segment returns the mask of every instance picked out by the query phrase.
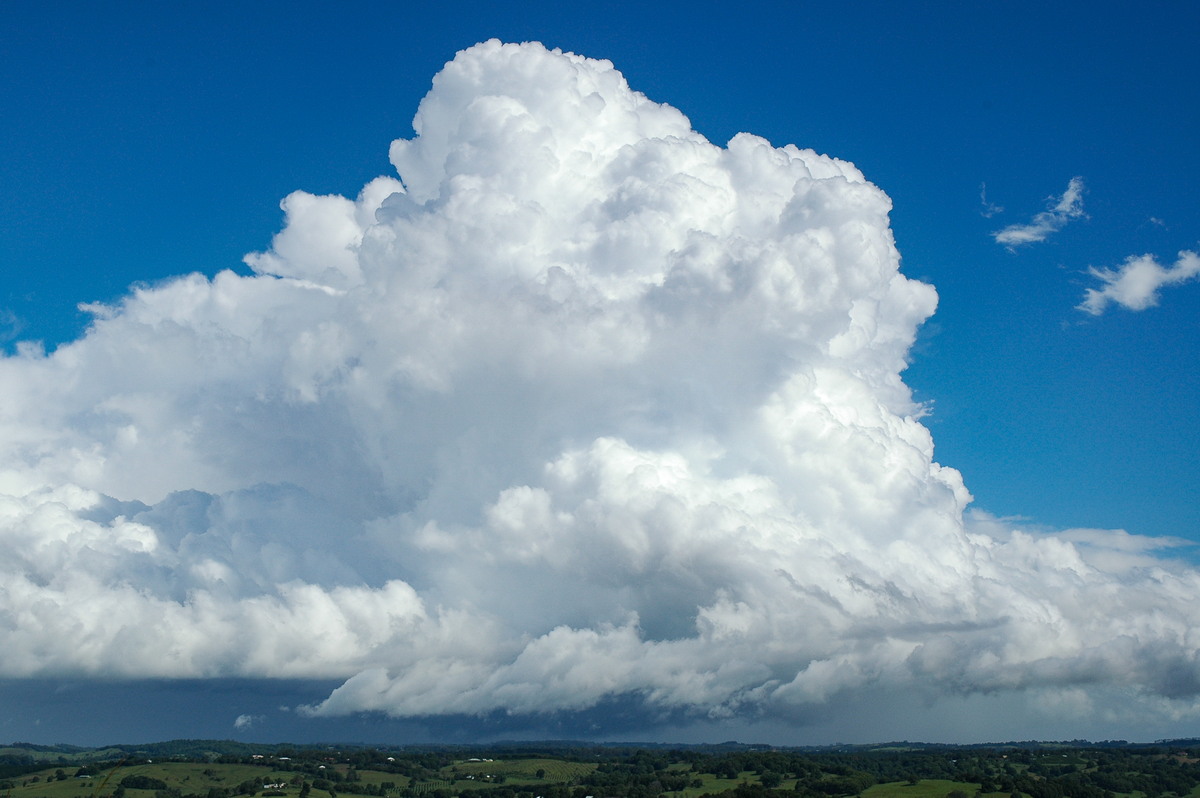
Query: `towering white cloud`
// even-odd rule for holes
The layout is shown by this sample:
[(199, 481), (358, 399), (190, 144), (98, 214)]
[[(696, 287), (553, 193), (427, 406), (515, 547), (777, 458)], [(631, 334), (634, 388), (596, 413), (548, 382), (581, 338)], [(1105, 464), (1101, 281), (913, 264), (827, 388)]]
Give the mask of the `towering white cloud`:
[(1059, 198), (1051, 198), (1051, 206), (1045, 211), (1036, 214), (1029, 223), (1011, 225), (993, 233), (995, 241), (1011, 249), (1024, 245), (1043, 241), (1071, 221), (1085, 216), (1082, 204), (1084, 185), (1081, 177), (1075, 177), (1070, 180), (1067, 188)]
[(1191, 251), (1181, 251), (1174, 265), (1166, 267), (1160, 265), (1152, 255), (1130, 256), (1119, 269), (1107, 269), (1089, 268), (1090, 275), (1100, 281), (1101, 287), (1086, 289), (1084, 299), (1077, 308), (1093, 315), (1101, 315), (1111, 303), (1133, 311), (1140, 311), (1157, 305), (1161, 288), (1185, 283), (1200, 278), (1200, 256)]
[(900, 274), (886, 196), (848, 163), (742, 133), (722, 148), (703, 139), (681, 113), (632, 91), (611, 63), (495, 40), (462, 52), (436, 77), (413, 122), (417, 134), (390, 147), (399, 177), (376, 178), (354, 200), (294, 193), (283, 202), (288, 221), (268, 252), (247, 256), (254, 275), (185, 276), (99, 307), (87, 336), (46, 356), (31, 346), (0, 363), (0, 675), (335, 677), (346, 681), (309, 715), (379, 710), (396, 715), (587, 710), (610, 698), (634, 698), (650, 712), (793, 717), (863, 687), (964, 693), (1105, 686), (1145, 697), (1145, 711), (1190, 711), (1200, 686), (1200, 575), (1116, 534), (1036, 535), (987, 519), (963, 520), (969, 496), (958, 473), (933, 461), (933, 442), (900, 375), (918, 326), (935, 310), (934, 289)]

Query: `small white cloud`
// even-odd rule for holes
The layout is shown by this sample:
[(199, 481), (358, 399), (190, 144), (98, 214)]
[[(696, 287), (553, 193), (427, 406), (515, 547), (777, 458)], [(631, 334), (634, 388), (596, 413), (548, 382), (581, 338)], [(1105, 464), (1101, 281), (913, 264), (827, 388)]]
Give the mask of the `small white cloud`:
[(1111, 302), (1133, 311), (1141, 311), (1158, 304), (1160, 289), (1166, 286), (1179, 285), (1197, 278), (1200, 274), (1200, 257), (1192, 251), (1181, 251), (1174, 265), (1167, 267), (1161, 266), (1152, 255), (1130, 256), (1119, 269), (1107, 269), (1089, 268), (1089, 274), (1101, 282), (1101, 287), (1087, 289), (1083, 300), (1076, 308), (1093, 315), (1101, 315)]
[(1075, 177), (1070, 180), (1066, 191), (1058, 198), (1050, 197), (1051, 208), (1034, 216), (1030, 223), (1011, 225), (993, 233), (995, 241), (1011, 249), (1024, 245), (1044, 241), (1048, 236), (1064, 227), (1069, 221), (1085, 216), (1082, 205), (1082, 197), (1084, 186), (1082, 177)]
[(234, 724), (235, 729), (242, 731), (247, 730), (262, 720), (264, 716), (245, 714), (241, 714), (235, 719)]

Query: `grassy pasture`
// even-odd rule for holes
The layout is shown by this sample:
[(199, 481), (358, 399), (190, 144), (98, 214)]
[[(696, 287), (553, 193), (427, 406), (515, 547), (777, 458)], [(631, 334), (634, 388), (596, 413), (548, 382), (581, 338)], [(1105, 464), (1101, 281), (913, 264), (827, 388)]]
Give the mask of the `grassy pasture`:
[(533, 759), (499, 760), (483, 762), (461, 761), (442, 771), (447, 777), (454, 771), (460, 777), (471, 775), (478, 777), (489, 775), (494, 776), (503, 776), (512, 781), (538, 781), (536, 773), (542, 769), (545, 774), (541, 781), (547, 783), (565, 783), (595, 770), (597, 765), (593, 763), (572, 762), (553, 759), (531, 758)]
[[(911, 786), (906, 782), (876, 784), (863, 791), (862, 798), (945, 798), (952, 790), (960, 790), (973, 798), (979, 789), (979, 784), (946, 780), (925, 779)], [(741, 783), (759, 784), (759, 776), (753, 771), (743, 771), (734, 779), (720, 779), (711, 774), (697, 773), (696, 777), (702, 780), (702, 786), (689, 788), (669, 794), (683, 798), (698, 798), (706, 794), (715, 794), (736, 788)], [(796, 779), (784, 779), (778, 789), (785, 792), (795, 790)], [(1008, 798), (1008, 793), (985, 793), (981, 798)], [(1200, 798), (1200, 787), (1196, 794)]]
[[(184, 794), (205, 794), (212, 787), (230, 789), (247, 780), (258, 784), (292, 782), (284, 791), (291, 798), (298, 794), (300, 773), (278, 769), (279, 762), (256, 765), (140, 761), (125, 764), (102, 772), (89, 779), (74, 778), (75, 766), (62, 766), (68, 778), (59, 781), (55, 777), (57, 766), (7, 780), (14, 786), (0, 794), (0, 798), (95, 798), (111, 794), (125, 776), (138, 775), (158, 779)], [(410, 784), (409, 779), (398, 774), (362, 769), (357, 772), (363, 783), (393, 782), (399, 791), (409, 787), (418, 795), (438, 789), (475, 794), (492, 786), (484, 776), (503, 777), (508, 785), (531, 785), (568, 782), (595, 771), (597, 764), (543, 758), (460, 761), (442, 769), (434, 778)], [(864, 791), (862, 798), (945, 798), (951, 791), (960, 790), (974, 798), (979, 784), (927, 779), (912, 785), (905, 782), (877, 784)], [(746, 770), (733, 779), (721, 779), (710, 773), (693, 773), (702, 785), (671, 793), (672, 798), (695, 798), (736, 788), (741, 783), (759, 783), (758, 774)], [(154, 790), (127, 789), (125, 798), (154, 798)], [(795, 779), (785, 779), (779, 789), (789, 791), (795, 788)], [(328, 798), (325, 791), (312, 789), (312, 798)], [(998, 794), (987, 794), (981, 798), (1009, 798)], [(308, 782), (321, 776), (303, 775)], [(539, 770), (545, 771), (542, 779), (536, 777)], [(1192, 798), (1200, 798), (1199, 787)]]
[[(728, 779), (718, 778), (714, 774), (694, 772), (693, 777), (702, 781), (701, 787), (690, 787), (668, 794), (682, 798), (697, 798), (706, 794), (715, 794), (736, 788), (740, 783), (758, 783), (759, 779), (756, 773), (752, 771), (744, 771), (739, 773), (736, 779)], [(781, 790), (793, 790), (796, 783), (796, 779), (787, 779), (782, 782), (779, 788)], [(690, 770), (690, 766), (681, 769)]]
[(743, 779), (719, 779), (710, 774), (696, 774), (702, 780), (703, 786), (697, 788), (691, 787), (671, 794), (688, 798), (697, 798), (705, 794), (714, 794), (736, 788)]
[[(919, 780), (915, 785), (910, 785), (906, 782), (895, 782), (873, 785), (862, 793), (863, 798), (945, 798), (951, 791), (959, 790), (973, 797), (979, 789), (980, 784), (936, 779)], [(1007, 798), (1007, 794), (997, 793), (993, 794), (985, 794), (985, 798), (993, 795)]]
[[(361, 769), (357, 771), (360, 784), (379, 785), (385, 782), (389, 782), (394, 784), (396, 788), (403, 788), (408, 786), (411, 780), (407, 777), (396, 773), (391, 773), (366, 769)], [(306, 774), (305, 779), (311, 782), (315, 778), (322, 778), (319, 776), (314, 777)]]
[[(149, 762), (142, 761), (128, 763), (104, 770), (90, 778), (76, 778), (74, 766), (54, 767), (6, 780), (13, 785), (11, 790), (5, 790), (5, 798), (91, 798), (112, 793), (123, 778), (132, 775), (144, 776), (160, 780), (184, 794), (193, 793), (205, 794), (211, 788), (232, 788), (247, 780), (265, 783), (289, 781), (298, 774), (271, 767), (251, 765), (166, 762)], [(126, 789), (126, 798), (153, 798), (154, 790)], [(66, 780), (56, 780), (57, 769), (62, 769), (67, 775)]]

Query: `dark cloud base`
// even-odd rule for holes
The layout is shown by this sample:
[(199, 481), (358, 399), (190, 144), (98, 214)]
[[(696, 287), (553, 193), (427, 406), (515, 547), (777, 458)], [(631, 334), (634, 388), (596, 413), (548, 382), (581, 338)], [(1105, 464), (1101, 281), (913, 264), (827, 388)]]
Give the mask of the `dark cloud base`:
[[(64, 679), (0, 679), (0, 704), (4, 713), (0, 725), (0, 739), (49, 744), (62, 742), (80, 745), (146, 742), (181, 738), (291, 741), (293, 732), (306, 735), (296, 741), (315, 740), (327, 733), (334, 739), (353, 728), (353, 722), (307, 721), (301, 726), (285, 707), (320, 699), (339, 682), (319, 680), (266, 681), (239, 679), (201, 680), (144, 680), (129, 682)], [(243, 730), (235, 729), (235, 720), (243, 714), (262, 718)]]
[(1085, 729), (1066, 720), (1050, 721), (1034, 707), (1021, 705), (998, 696), (973, 695), (947, 699), (916, 691), (907, 694), (867, 689), (835, 707), (821, 706), (805, 718), (739, 717), (713, 720), (679, 712), (648, 716), (641, 698), (629, 695), (609, 698), (587, 711), (526, 714), (494, 712), (481, 716), (458, 715), (397, 719), (375, 711), (334, 718), (302, 717), (294, 708), (319, 701), (339, 684), (332, 680), (255, 680), (249, 679), (101, 681), (66, 679), (0, 679), (0, 741), (83, 745), (132, 744), (173, 739), (230, 739), (263, 743), (412, 745), (417, 744), (483, 744), (501, 741), (577, 741), (670, 744), (714, 743), (730, 740), (788, 746), (891, 741), (901, 739), (951, 743), (996, 742), (1023, 739), (1121, 738), (1142, 741), (1195, 734), (1185, 719), (1164, 725), (1111, 723)]
[[(335, 680), (252, 680), (248, 679), (103, 681), (68, 679), (0, 679), (0, 741), (94, 745), (152, 742), (170, 739), (236, 739), (251, 742), (332, 742), (389, 744), (433, 743), (464, 744), (509, 739), (592, 740), (602, 731), (607, 738), (654, 741), (655, 726), (648, 726), (644, 706), (634, 697), (615, 697), (586, 712), (519, 715), (498, 711), (482, 716), (443, 716), (397, 720), (377, 711), (333, 718), (297, 716), (295, 707), (319, 702), (341, 683)], [(678, 713), (657, 718), (667, 728), (683, 724), (687, 719)], [(240, 728), (234, 724), (242, 716), (249, 718)]]

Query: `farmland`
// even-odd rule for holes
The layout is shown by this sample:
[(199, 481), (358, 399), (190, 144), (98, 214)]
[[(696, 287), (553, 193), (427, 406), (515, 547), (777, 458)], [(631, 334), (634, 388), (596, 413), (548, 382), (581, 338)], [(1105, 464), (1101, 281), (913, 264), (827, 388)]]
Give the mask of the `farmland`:
[(347, 798), (354, 795), (389, 798), (697, 798), (723, 796), (727, 798), (1111, 798), (1200, 798), (1200, 747), (976, 747), (968, 749), (902, 745), (801, 751), (761, 747), (679, 749), (552, 745), (539, 748), (426, 748), (422, 750), (326, 747), (315, 749), (181, 741), (151, 746), (90, 749), (15, 747), (0, 750), (0, 790), (5, 798)]

